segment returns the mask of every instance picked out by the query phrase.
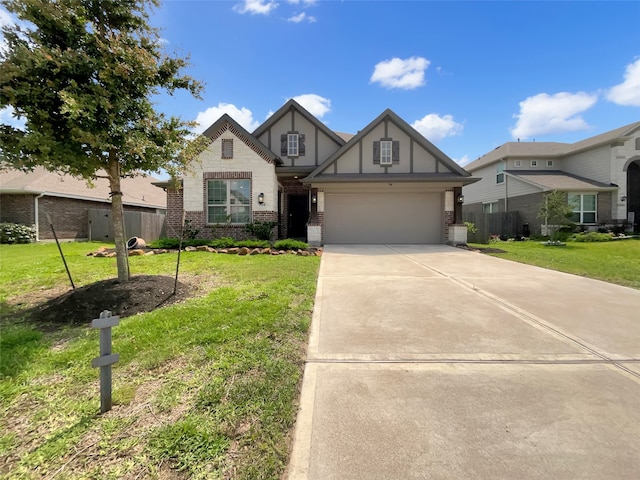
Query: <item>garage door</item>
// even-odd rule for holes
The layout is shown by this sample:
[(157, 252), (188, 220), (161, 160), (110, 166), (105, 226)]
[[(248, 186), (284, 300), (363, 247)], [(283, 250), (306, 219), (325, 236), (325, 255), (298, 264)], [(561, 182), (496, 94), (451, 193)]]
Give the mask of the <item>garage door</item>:
[(443, 238), (442, 231), (442, 209), (440, 193), (369, 193), (347, 194), (326, 192), (325, 197), (325, 212), (324, 216), (325, 232), (324, 243), (441, 243)]

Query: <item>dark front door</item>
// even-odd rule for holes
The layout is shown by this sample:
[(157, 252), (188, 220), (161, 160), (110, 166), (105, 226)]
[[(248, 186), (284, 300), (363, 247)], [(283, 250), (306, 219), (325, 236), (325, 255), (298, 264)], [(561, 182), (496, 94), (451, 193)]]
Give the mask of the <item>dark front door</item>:
[(306, 239), (306, 225), (309, 217), (308, 204), (308, 196), (305, 194), (301, 195), (288, 195), (288, 229), (287, 236), (290, 238), (301, 238)]

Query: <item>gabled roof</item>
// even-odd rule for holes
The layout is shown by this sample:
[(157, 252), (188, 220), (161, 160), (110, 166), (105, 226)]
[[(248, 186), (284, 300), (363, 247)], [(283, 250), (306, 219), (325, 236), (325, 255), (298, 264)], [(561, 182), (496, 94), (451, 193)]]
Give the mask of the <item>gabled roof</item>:
[(217, 121), (204, 131), (202, 135), (208, 137), (213, 143), (222, 133), (228, 129), (267, 162), (278, 165), (282, 164), (281, 159), (269, 149), (253, 135), (238, 123), (229, 115), (224, 113)]
[[(378, 179), (382, 181), (392, 180), (397, 181), (424, 180), (428, 177), (433, 177), (433, 181), (440, 181), (449, 180), (453, 177), (470, 177), (471, 175), (401, 118), (390, 109), (386, 110), (355, 135), (344, 145), (319, 166), (307, 177), (303, 181), (307, 183), (322, 181), (340, 181), (339, 177), (344, 176), (345, 179), (367, 181)], [(344, 153), (355, 145), (387, 118), (391, 121), (406, 134), (427, 151), (441, 164), (454, 173), (447, 174), (391, 174), (344, 174), (322, 175), (325, 170), (336, 162)]]
[(491, 151), (472, 162), (466, 165), (466, 169), (473, 170), (492, 164), (502, 159), (522, 157), (527, 158), (558, 158), (574, 154), (603, 145), (614, 143), (617, 141), (627, 140), (631, 134), (640, 129), (640, 122), (635, 122), (624, 126), (574, 143), (548, 142), (508, 142)]
[[(34, 194), (93, 201), (106, 202), (110, 203), (110, 186), (107, 178), (98, 178), (92, 181), (94, 188), (87, 185), (86, 180), (67, 175), (50, 172), (41, 167), (37, 167), (31, 172), (24, 172), (17, 170), (5, 170), (0, 175), (0, 193), (7, 194)], [(166, 194), (151, 183), (159, 181), (151, 176), (139, 176), (121, 179), (121, 189), (123, 193), (123, 203), (129, 205), (163, 209), (166, 208)], [(98, 174), (106, 177), (106, 172), (98, 172)]]
[(345, 140), (325, 125), (293, 99), (290, 99), (253, 132), (254, 137), (259, 137), (275, 124), (284, 116), (292, 110), (298, 111), (305, 119), (320, 129), (322, 132), (341, 146), (345, 144)]
[(561, 171), (521, 171), (505, 170), (505, 173), (524, 182), (539, 188), (543, 191), (559, 190), (564, 191), (613, 191), (619, 189), (617, 187)]

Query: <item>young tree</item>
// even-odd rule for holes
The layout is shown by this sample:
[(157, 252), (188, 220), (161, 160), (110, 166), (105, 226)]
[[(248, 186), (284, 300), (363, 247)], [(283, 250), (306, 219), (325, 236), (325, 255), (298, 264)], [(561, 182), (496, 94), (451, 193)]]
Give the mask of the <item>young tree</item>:
[(544, 197), (538, 213), (538, 218), (544, 219), (548, 234), (551, 229), (550, 240), (552, 241), (556, 240), (556, 235), (558, 231), (558, 226), (567, 224), (573, 213), (573, 209), (569, 206), (566, 193), (555, 190), (543, 196)]
[(11, 107), (17, 115), (25, 120), (25, 128), (16, 128), (7, 124), (0, 125), (0, 167), (28, 170), (40, 165), (49, 170), (81, 177), (89, 181), (105, 175), (109, 180), (112, 200), (112, 217), (117, 253), (118, 279), (128, 281), (129, 275), (120, 181), (122, 177), (163, 169), (174, 171), (188, 160), (190, 124), (176, 117), (168, 117), (155, 110), (151, 97), (163, 91), (171, 94), (184, 89), (198, 99), (202, 85), (182, 72), (189, 60), (170, 56), (164, 52), (158, 30), (149, 25), (149, 12), (159, 4), (158, 0), (2, 0), (2, 5), (19, 19), (18, 23), (3, 27), (6, 47), (0, 53), (0, 108)]

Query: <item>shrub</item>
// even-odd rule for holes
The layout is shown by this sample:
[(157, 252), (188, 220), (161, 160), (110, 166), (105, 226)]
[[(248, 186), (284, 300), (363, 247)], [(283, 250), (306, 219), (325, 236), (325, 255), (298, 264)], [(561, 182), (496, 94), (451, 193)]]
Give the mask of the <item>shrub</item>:
[(220, 237), (222, 238), (215, 239), (209, 242), (208, 245), (214, 248), (230, 248), (235, 246), (235, 241), (233, 238), (229, 237)]
[[(177, 249), (180, 244), (180, 238), (162, 238), (152, 242), (147, 245), (149, 248), (164, 249)], [(209, 240), (203, 239), (183, 239), (182, 244), (183, 247), (188, 246), (194, 246), (207, 245), (209, 242)]]
[(593, 232), (583, 233), (574, 234), (570, 239), (571, 241), (580, 242), (604, 242), (613, 240), (613, 235), (609, 233)]
[(262, 240), (244, 240), (236, 242), (234, 246), (238, 247), (255, 248), (267, 248), (271, 246), (269, 242), (270, 241)]
[(307, 243), (291, 239), (284, 239), (278, 241), (274, 243), (274, 248), (280, 250), (290, 250), (305, 249), (309, 247)]
[(11, 223), (0, 223), (0, 243), (5, 244), (12, 244), (16, 243), (21, 244), (26, 244), (35, 241), (36, 233), (35, 227)]
[(256, 221), (246, 225), (246, 231), (259, 240), (271, 241), (271, 238), (273, 229), (277, 224), (277, 222), (269, 221), (261, 222), (263, 221)]

